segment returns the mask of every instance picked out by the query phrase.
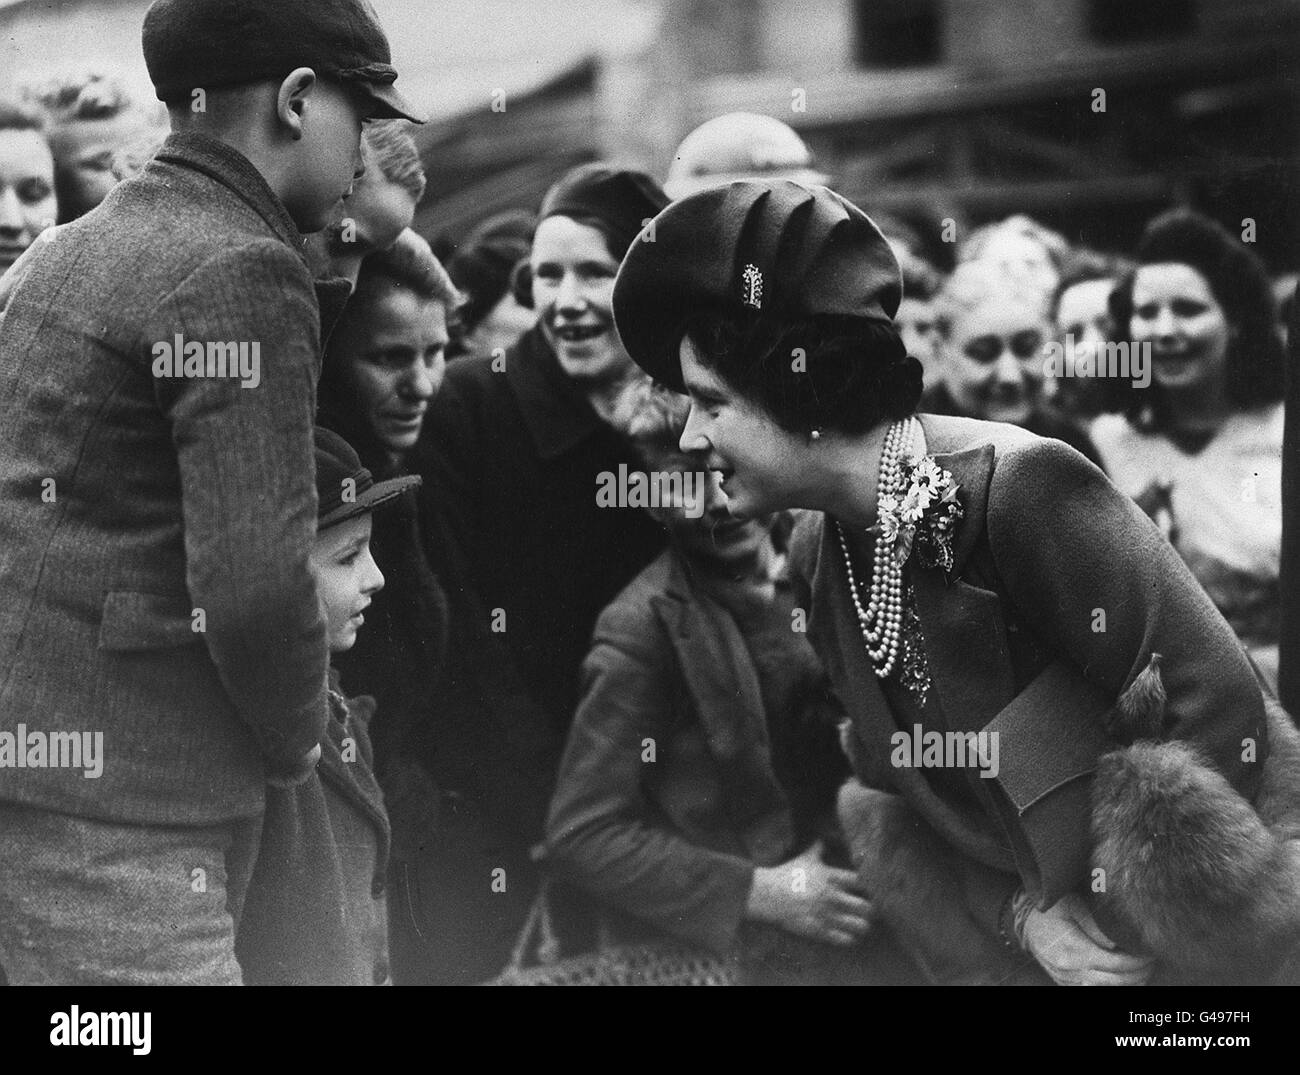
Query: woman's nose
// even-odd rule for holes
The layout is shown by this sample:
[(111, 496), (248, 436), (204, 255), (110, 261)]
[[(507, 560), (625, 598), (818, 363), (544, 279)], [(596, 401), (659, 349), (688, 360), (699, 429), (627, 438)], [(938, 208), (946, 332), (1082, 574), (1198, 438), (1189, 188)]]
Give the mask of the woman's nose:
[(0, 189), (0, 230), (6, 233), (16, 235), (24, 230), (25, 220), (17, 193), (11, 186)]
[(1020, 363), (1009, 348), (1004, 348), (996, 364), (995, 371), (995, 378), (999, 383), (1008, 384), (1017, 384), (1023, 379), (1023, 373)]
[(1176, 334), (1176, 322), (1171, 309), (1167, 306), (1163, 306), (1158, 313), (1153, 323), (1154, 333), (1160, 337), (1169, 337)]
[(698, 416), (696, 405), (691, 404), (686, 423), (679, 441), (679, 449), (687, 453), (707, 450), (710, 445), (702, 430), (702, 423)]
[(582, 308), (585, 304), (581, 287), (574, 273), (565, 273), (561, 279), (557, 292), (556, 304), (558, 309), (573, 310)]

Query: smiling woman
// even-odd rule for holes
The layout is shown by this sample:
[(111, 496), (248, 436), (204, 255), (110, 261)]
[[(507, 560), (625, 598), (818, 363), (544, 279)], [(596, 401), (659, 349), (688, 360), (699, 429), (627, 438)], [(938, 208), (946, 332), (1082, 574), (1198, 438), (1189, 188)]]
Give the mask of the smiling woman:
[(1138, 249), (1138, 265), (1115, 290), (1110, 303), (1120, 337), (1151, 347), (1151, 387), (1124, 393), (1125, 414), (1098, 417), (1091, 430), (1108, 472), (1161, 526), (1275, 687), (1278, 669), (1277, 643), (1280, 628), (1281, 490), (1283, 415), (1282, 346), (1276, 331), (1271, 289), (1264, 268), (1245, 246), (1216, 223), (1195, 213), (1176, 211), (1158, 217), (1147, 227)]
[[(913, 413), (922, 385), (890, 322), (900, 298), (899, 269), (883, 235), (860, 210), (829, 190), (782, 181), (746, 181), (679, 200), (653, 219), (654, 243), (634, 244), (620, 268), (612, 301), (621, 336), (634, 360), (655, 378), (690, 393), (690, 414), (679, 444), (723, 472), (731, 512), (750, 518), (783, 508), (810, 508), (791, 539), (797, 608), (806, 609), (808, 634), (848, 715), (842, 739), (857, 776), (840, 793), (840, 814), (858, 870), (858, 885), (932, 981), (1138, 984), (1154, 973), (1150, 957), (1124, 948), (1125, 922), (1096, 923), (1126, 879), (1112, 876), (1105, 901), (1088, 906), (1092, 829), (1089, 778), (1106, 737), (1102, 717), (1160, 651), (1174, 739), (1192, 740), (1242, 796), (1254, 796), (1262, 767), (1241, 757), (1241, 741), (1264, 736), (1262, 693), (1232, 632), (1150, 522), (1082, 455), (1061, 443), (1000, 423)], [(900, 767), (891, 740), (899, 728), (1001, 736), (996, 777), (979, 765)], [(765, 894), (756, 875), (747, 905), (765, 907)], [(1124, 608), (1099, 632), (1096, 614)]]

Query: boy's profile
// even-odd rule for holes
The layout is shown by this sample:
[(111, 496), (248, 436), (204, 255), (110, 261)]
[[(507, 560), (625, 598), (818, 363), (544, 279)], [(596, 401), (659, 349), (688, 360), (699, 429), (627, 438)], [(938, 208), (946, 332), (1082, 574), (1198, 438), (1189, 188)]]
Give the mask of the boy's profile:
[[(311, 777), (327, 714), (327, 644), (309, 560), (316, 520), (312, 435), (322, 318), (301, 237), (324, 226), (361, 172), (361, 124), (374, 117), (415, 116), (394, 89), (388, 44), (366, 0), (155, 0), (144, 19), (143, 50), (157, 96), (167, 104), (172, 132), (149, 164), (36, 252), (9, 299), (0, 338), (0, 394), (9, 412), (0, 439), (0, 729), (104, 732), (104, 771), (96, 782), (53, 767), (0, 768), (0, 963), (17, 983), (239, 983), (233, 933), (258, 848), (266, 785)], [(203, 349), (258, 345), (262, 373), (255, 389), (194, 367), (155, 377), (150, 358), (155, 343), (179, 339)]]

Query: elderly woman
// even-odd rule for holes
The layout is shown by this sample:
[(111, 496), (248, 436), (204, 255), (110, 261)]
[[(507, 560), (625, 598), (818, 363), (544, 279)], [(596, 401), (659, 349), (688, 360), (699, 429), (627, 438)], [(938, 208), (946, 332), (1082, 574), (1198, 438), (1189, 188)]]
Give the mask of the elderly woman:
[(1112, 299), (1119, 337), (1149, 352), (1151, 385), (1128, 392), (1124, 414), (1101, 416), (1092, 426), (1093, 438), (1116, 485), (1155, 518), (1275, 687), (1277, 682), (1280, 587), (1283, 358), (1269, 282), (1262, 265), (1246, 247), (1213, 221), (1189, 211), (1174, 211), (1153, 219), (1138, 245), (1138, 266)]
[(647, 510), (669, 532), (670, 546), (627, 587), (601, 615), (583, 669), (582, 694), (559, 773), (547, 828), (549, 862), (559, 875), (597, 898), (603, 914), (622, 924), (624, 936), (668, 935), (724, 954), (740, 953), (750, 982), (853, 980), (849, 959), (868, 965), (861, 942), (870, 929), (870, 909), (853, 872), (823, 861), (821, 839), (834, 835), (835, 792), (848, 771), (837, 742), (836, 717), (820, 664), (796, 623), (792, 588), (771, 536), (776, 515), (730, 519), (716, 478), (676, 448), (687, 409), (685, 398), (661, 389), (637, 394), (629, 419), (630, 434), (654, 480), (677, 479), (675, 492)]
[[(829, 190), (782, 182), (744, 182), (676, 202), (655, 219), (656, 242), (634, 246), (621, 267), (613, 303), (621, 336), (641, 368), (692, 397), (681, 449), (703, 453), (739, 519), (799, 506), (816, 512), (796, 533), (793, 553), (810, 635), (850, 716), (845, 738), (859, 780), (844, 791), (867, 892), (936, 978), (970, 980), (970, 968), (946, 968), (967, 944), (978, 981), (1045, 975), (1058, 982), (1139, 983), (1153, 971), (1148, 956), (1121, 948), (1091, 914), (1089, 775), (1107, 746), (1106, 711), (1161, 654), (1168, 737), (1193, 742), (1240, 794), (1254, 795), (1266, 746), (1262, 692), (1231, 630), (1151, 522), (1091, 464), (1067, 446), (1000, 423), (914, 414), (922, 378), (890, 323), (900, 297), (898, 263), (866, 215)], [(882, 831), (907, 832), (943, 863), (929, 891), (920, 873), (900, 868)], [(1129, 882), (1119, 872), (1109, 877), (1108, 900)], [(943, 917), (927, 917), (932, 897)]]
[(1047, 295), (1025, 284), (1013, 270), (991, 260), (960, 263), (944, 284), (936, 302), (941, 333), (942, 383), (929, 393), (925, 406), (929, 412), (1011, 423), (1042, 436), (1062, 440), (1094, 462), (1098, 462), (1095, 449), (1085, 431), (1055, 409), (1045, 396), (1045, 376), (1051, 327), (1046, 305)]

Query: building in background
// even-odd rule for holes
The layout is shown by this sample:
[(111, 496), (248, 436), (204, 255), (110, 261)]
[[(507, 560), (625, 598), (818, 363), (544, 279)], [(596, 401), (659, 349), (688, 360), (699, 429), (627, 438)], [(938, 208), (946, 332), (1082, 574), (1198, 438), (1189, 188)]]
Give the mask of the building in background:
[[(1300, 160), (1296, 66), (1300, 53), (1300, 7), (1290, 0), (555, 0), (544, 5), (515, 0), (373, 0), (392, 41), (405, 93), (436, 117), (417, 134), (430, 182), (416, 225), (429, 239), (453, 243), (483, 217), (508, 208), (533, 208), (552, 180), (573, 164), (605, 155), (664, 175), (674, 148), (700, 121), (730, 111), (758, 111), (782, 119), (803, 134), (839, 190), (869, 211), (911, 218), (934, 239), (947, 218), (962, 228), (1014, 212), (1029, 212), (1081, 242), (1127, 248), (1153, 212), (1172, 203), (1194, 204), (1229, 224), (1251, 217), (1259, 252), (1278, 270), (1300, 264)], [(30, 71), (129, 58), (143, 77), (138, 37), (147, 0), (0, 0), (0, 94)]]

